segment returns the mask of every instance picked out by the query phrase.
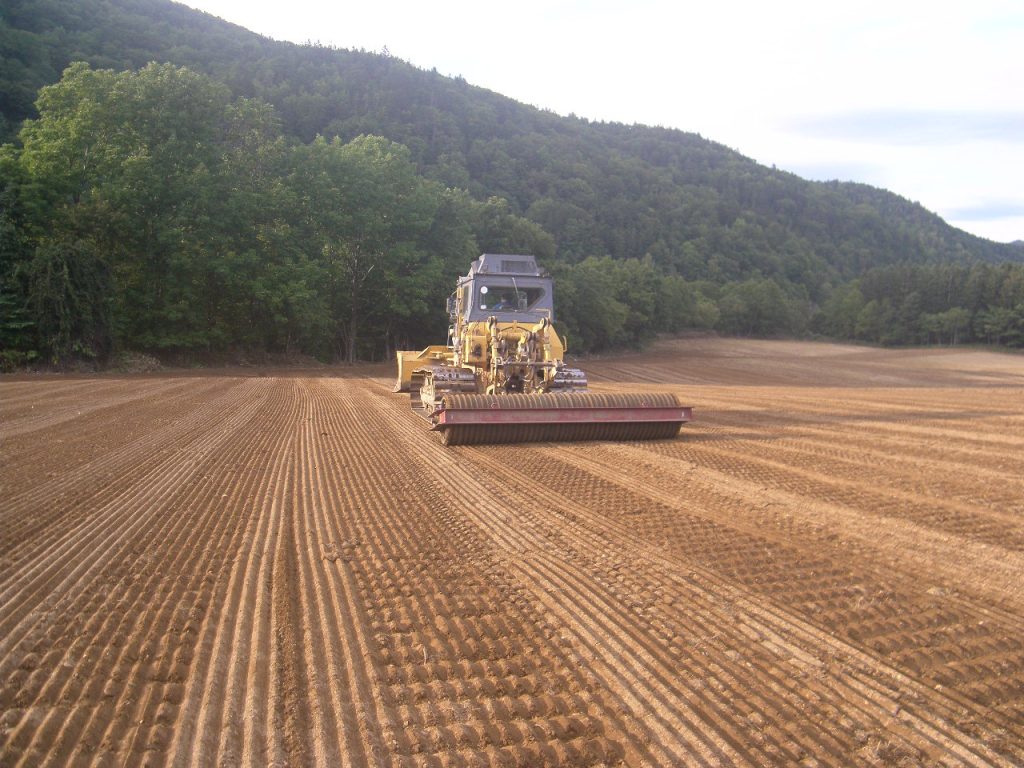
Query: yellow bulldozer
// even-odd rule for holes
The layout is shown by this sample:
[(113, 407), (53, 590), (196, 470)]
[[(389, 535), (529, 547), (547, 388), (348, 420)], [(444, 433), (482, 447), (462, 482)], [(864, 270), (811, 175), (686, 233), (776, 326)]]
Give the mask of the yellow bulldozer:
[(564, 343), (553, 328), (554, 312), (551, 277), (537, 268), (533, 255), (483, 254), (472, 264), (469, 274), (460, 278), (447, 306), (451, 321), (448, 344), (431, 346), (421, 351), (398, 351), (395, 392), (409, 392), (412, 408), (429, 421), (446, 445), (553, 440), (631, 440), (669, 438), (676, 436), (682, 424), (692, 419), (691, 407), (681, 405), (671, 393), (598, 394), (589, 392), (586, 373), (564, 363)]

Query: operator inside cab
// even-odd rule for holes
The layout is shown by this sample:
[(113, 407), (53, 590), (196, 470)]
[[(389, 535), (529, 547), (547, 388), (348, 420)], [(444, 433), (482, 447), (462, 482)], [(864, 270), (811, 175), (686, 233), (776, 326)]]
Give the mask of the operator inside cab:
[(482, 285), (479, 290), (478, 309), (509, 312), (530, 311), (543, 294), (543, 289), (530, 287), (514, 288), (509, 286), (493, 285)]

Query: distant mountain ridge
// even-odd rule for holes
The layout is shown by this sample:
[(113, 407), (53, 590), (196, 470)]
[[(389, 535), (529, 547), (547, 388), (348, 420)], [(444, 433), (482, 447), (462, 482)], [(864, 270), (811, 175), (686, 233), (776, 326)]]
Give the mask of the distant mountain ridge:
[(0, 84), (3, 140), (11, 140), (20, 122), (33, 114), (32, 103), (40, 86), (56, 81), (69, 61), (83, 60), (95, 67), (123, 70), (159, 60), (187, 66), (226, 83), (236, 95), (262, 98), (275, 106), (288, 134), (305, 143), (318, 134), (349, 139), (361, 134), (379, 134), (408, 146), (422, 173), (482, 199), (496, 195), (508, 200), (513, 211), (538, 223), (555, 238), (559, 259), (574, 263), (590, 255), (650, 258), (661, 270), (693, 280), (728, 281), (758, 275), (805, 288), (812, 302), (823, 298), (832, 286), (879, 266), (906, 262), (1023, 261), (1019, 245), (994, 243), (954, 228), (935, 214), (892, 193), (862, 184), (807, 181), (784, 171), (767, 168), (713, 141), (679, 130), (598, 122), (556, 115), (382, 54), (278, 42), (168, 0), (3, 0), (0, 42), (9, 71)]

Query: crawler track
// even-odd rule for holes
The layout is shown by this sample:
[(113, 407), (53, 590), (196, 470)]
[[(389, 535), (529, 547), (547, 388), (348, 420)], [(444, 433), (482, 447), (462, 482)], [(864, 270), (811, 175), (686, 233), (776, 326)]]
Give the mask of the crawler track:
[(588, 365), (593, 389), (617, 402), (638, 387), (699, 406), (699, 417), (674, 440), (444, 446), (374, 367), (314, 378), (301, 375), (0, 380), (0, 765), (523, 765), (1021, 765), (1024, 755), (1024, 359), (979, 353), (896, 353), (828, 345), (700, 340)]

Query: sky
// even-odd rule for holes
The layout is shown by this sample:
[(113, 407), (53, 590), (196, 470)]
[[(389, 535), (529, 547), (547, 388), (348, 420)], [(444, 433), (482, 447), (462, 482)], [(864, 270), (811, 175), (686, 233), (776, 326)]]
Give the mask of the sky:
[(322, 0), (186, 0), (186, 4), (275, 39), (389, 53), (421, 68), (433, 69), (552, 112), (598, 120), (662, 126), (698, 133), (758, 161), (813, 180), (857, 181), (884, 188), (921, 204), (963, 230), (1001, 242), (1024, 240), (1024, 53), (1024, 0), (974, 0), (958, 3), (911, 0), (861, 0), (857, 2), (644, 0), (521, 0), (517, 2), (392, 0), (326, 3)]

